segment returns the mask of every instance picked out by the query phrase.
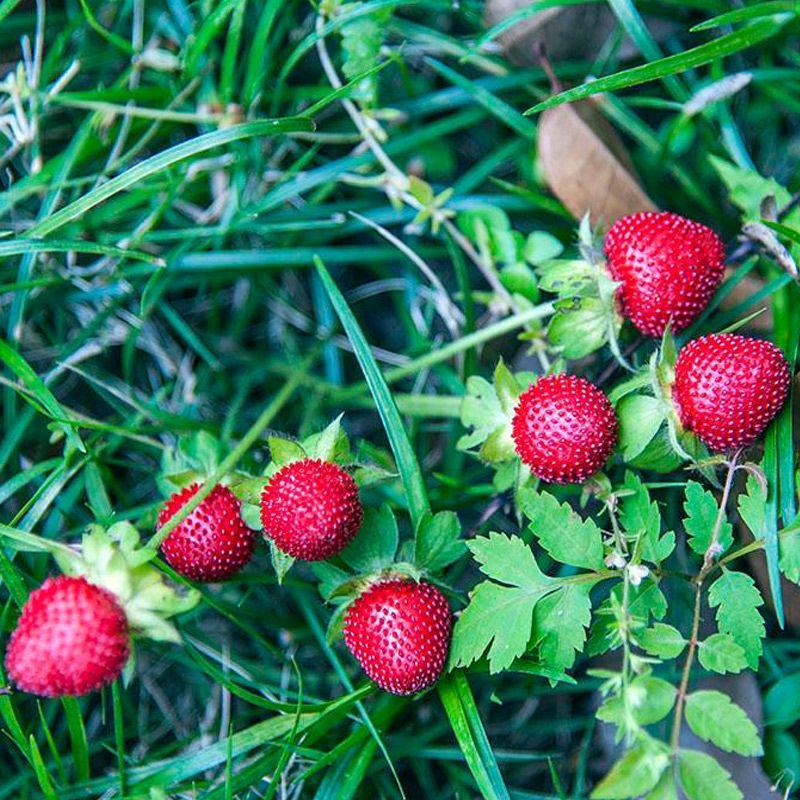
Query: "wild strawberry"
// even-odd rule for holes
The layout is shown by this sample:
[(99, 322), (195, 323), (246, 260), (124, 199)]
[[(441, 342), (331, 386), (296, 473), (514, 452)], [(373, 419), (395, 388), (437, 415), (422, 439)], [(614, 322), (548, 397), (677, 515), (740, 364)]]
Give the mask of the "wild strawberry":
[(708, 227), (672, 213), (662, 212), (641, 212), (620, 218), (609, 230), (604, 243), (608, 268), (613, 278), (621, 283), (617, 295), (622, 313), (645, 335), (660, 337), (670, 322), (674, 332), (682, 331), (704, 310), (722, 279), (724, 271), (724, 245), (718, 236)]
[[(192, 580), (204, 582), (220, 581), (233, 575), (246, 565), (252, 556), (255, 540), (253, 531), (247, 527), (241, 517), (239, 501), (227, 486), (217, 485), (207, 497), (166, 538), (162, 544), (162, 550), (167, 561), (178, 573)], [(159, 512), (158, 519), (159, 527), (165, 523), (197, 493), (200, 485), (195, 483), (172, 495)]]
[(114, 594), (80, 577), (60, 576), (46, 580), (40, 588), (32, 592), (22, 611), (17, 627), (11, 637), (5, 657), (6, 670), (11, 681), (22, 691), (46, 697), (79, 696), (99, 689), (119, 678), (129, 655), (129, 632), (125, 614)]
[(397, 578), (375, 583), (356, 599), (346, 612), (344, 632), (345, 643), (366, 673), (379, 687), (393, 694), (408, 695), (416, 693), (435, 683), (444, 667), (448, 652), (452, 625), (452, 616), (448, 603), (440, 591), (430, 584)]
[(618, 425), (614, 409), (602, 391), (583, 378), (564, 374), (543, 376), (519, 397), (512, 421), (512, 434), (517, 454), (536, 476), (546, 481), (556, 483), (580, 483), (598, 471), (613, 452), (617, 439)]
[(674, 366), (674, 382), (672, 386), (672, 399), (682, 426), (693, 432), (713, 451), (722, 451), (747, 446), (757, 439), (785, 403), (791, 379), (790, 368), (780, 349), (770, 342), (734, 334), (713, 334), (693, 340), (681, 349)]
[(340, 552), (355, 536), (361, 525), (363, 511), (355, 481), (343, 468), (331, 462), (313, 459), (304, 459), (287, 464), (272, 477), (262, 493), (261, 515), (265, 533), (281, 551), (296, 558), (311, 561), (323, 560)]

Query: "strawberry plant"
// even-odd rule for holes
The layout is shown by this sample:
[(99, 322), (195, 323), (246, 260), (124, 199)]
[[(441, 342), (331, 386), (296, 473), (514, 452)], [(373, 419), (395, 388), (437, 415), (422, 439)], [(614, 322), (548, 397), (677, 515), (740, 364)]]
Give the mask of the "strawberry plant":
[(482, 797), (488, 800), (757, 800), (796, 796), (800, 762), (800, 502), (795, 393), (800, 324), (797, 3), (574, 3), (297, 0), (32, 4), (0, 1), (0, 139), (0, 390), (4, 425), (0, 448), (0, 797), (239, 800)]

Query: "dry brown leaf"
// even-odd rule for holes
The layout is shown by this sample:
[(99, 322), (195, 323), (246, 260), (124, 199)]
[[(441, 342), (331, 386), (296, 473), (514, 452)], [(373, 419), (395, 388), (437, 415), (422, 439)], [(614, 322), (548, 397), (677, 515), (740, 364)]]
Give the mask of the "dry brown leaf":
[[(499, 40), (511, 61), (521, 64), (537, 64), (536, 49), (537, 43), (545, 46), (548, 56), (555, 62), (565, 59), (576, 59), (593, 60), (616, 25), (615, 17), (604, 4), (571, 6), (546, 9), (521, 21), (500, 35)], [(485, 19), (487, 26), (492, 26), (531, 4), (531, 0), (488, 0), (485, 6)]]
[(655, 205), (640, 186), (625, 148), (613, 128), (597, 110), (592, 100), (573, 104), (558, 106), (542, 113), (538, 122), (538, 154), (542, 175), (553, 192), (575, 218), (582, 218), (586, 212), (590, 212), (593, 225), (600, 223), (607, 227), (620, 217), (638, 211), (657, 210)]

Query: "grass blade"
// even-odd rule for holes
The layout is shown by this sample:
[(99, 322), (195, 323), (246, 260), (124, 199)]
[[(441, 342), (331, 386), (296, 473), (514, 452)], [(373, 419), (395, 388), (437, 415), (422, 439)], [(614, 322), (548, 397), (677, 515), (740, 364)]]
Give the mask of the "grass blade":
[(323, 285), (350, 341), (368, 385), (394, 454), (405, 490), (410, 515), (415, 526), (430, 507), (423, 477), (417, 458), (410, 443), (396, 404), (358, 323), (352, 313), (344, 297), (320, 258), (315, 256), (314, 262)]
[(98, 186), (85, 195), (59, 211), (43, 219), (28, 231), (28, 238), (41, 238), (84, 214), (92, 208), (114, 195), (127, 189), (174, 164), (218, 147), (248, 138), (303, 131), (313, 131), (314, 125), (310, 118), (296, 117), (283, 119), (270, 119), (236, 125), (198, 136), (146, 159), (105, 183)]
[(770, 19), (760, 20), (746, 27), (675, 55), (669, 56), (650, 63), (622, 71), (610, 76), (591, 81), (560, 93), (528, 109), (525, 114), (533, 114), (561, 104), (577, 101), (601, 92), (614, 91), (680, 73), (708, 63), (748, 48), (776, 34), (785, 24), (786, 18)]

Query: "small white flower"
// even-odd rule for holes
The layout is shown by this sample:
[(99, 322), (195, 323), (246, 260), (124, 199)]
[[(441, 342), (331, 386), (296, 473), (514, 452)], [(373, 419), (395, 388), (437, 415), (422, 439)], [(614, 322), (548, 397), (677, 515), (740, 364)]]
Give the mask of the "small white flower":
[(641, 565), (628, 565), (627, 570), (630, 581), (633, 586), (639, 586), (644, 578), (648, 576), (650, 572), (648, 567)]

